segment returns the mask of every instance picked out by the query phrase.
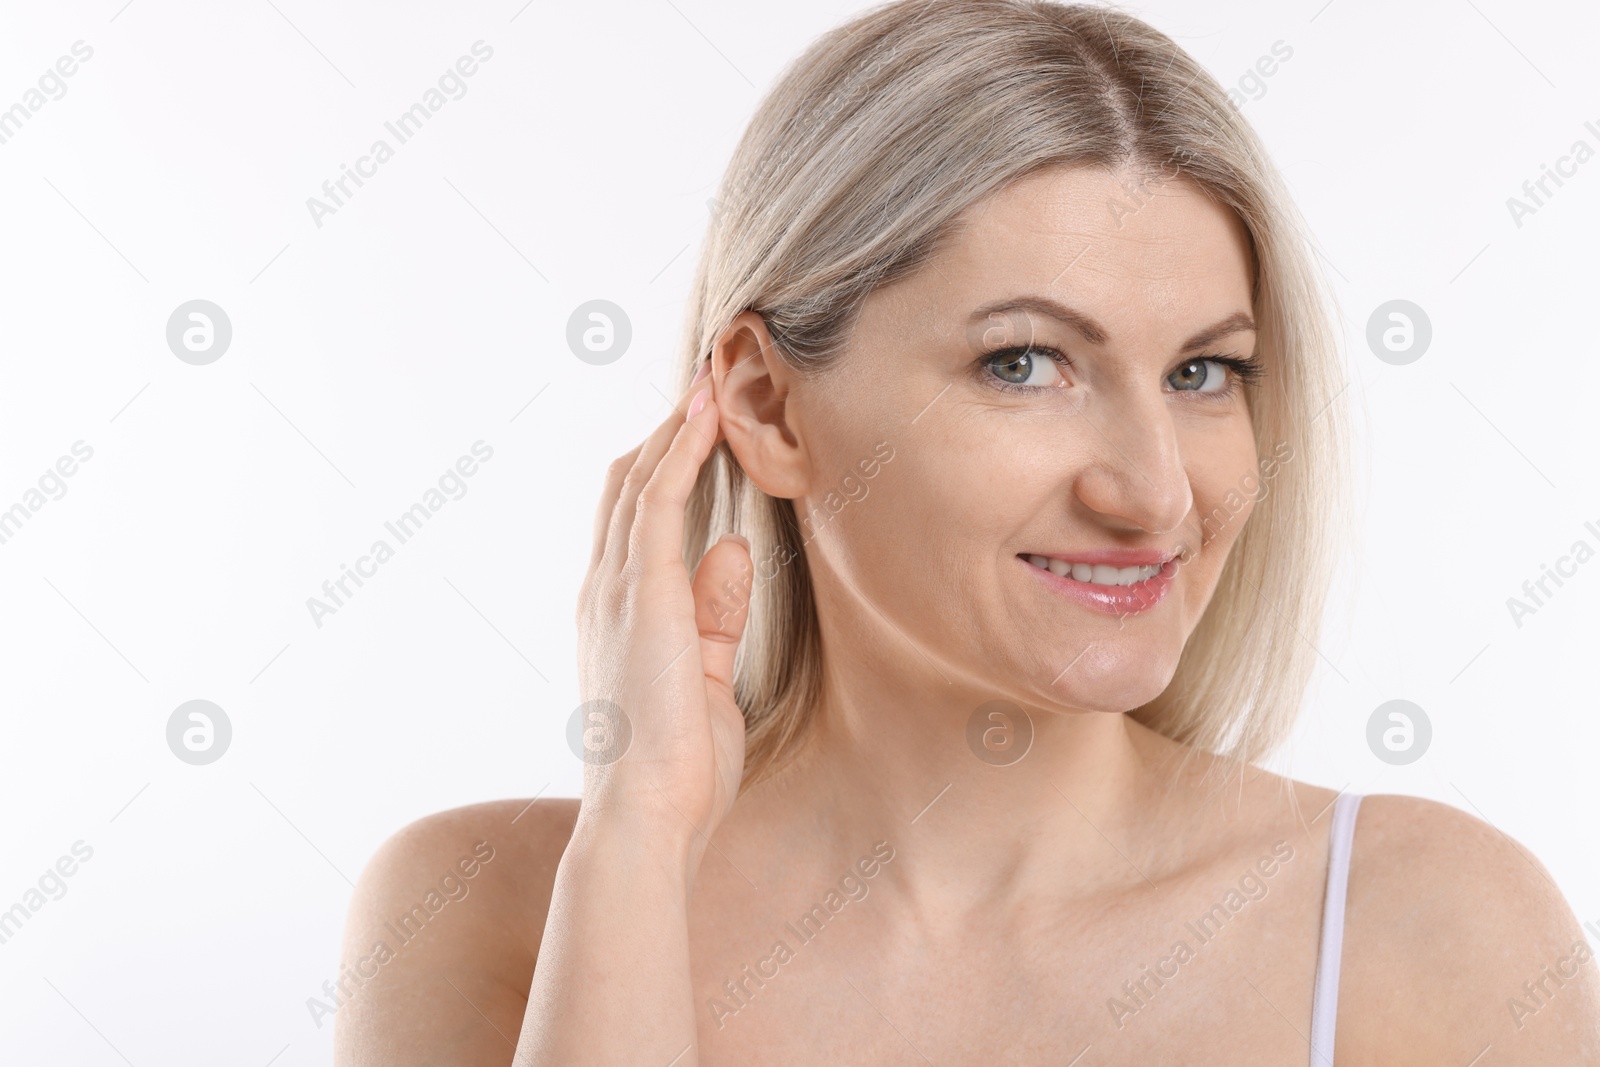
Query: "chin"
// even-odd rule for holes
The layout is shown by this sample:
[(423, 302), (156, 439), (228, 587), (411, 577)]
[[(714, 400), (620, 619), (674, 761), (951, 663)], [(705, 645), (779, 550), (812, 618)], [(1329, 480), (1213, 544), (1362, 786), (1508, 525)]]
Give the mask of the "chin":
[(1096, 660), (1096, 649), (1092, 647), (1050, 686), (1048, 691), (1053, 699), (1075, 708), (1099, 712), (1126, 712), (1147, 704), (1166, 690), (1175, 672), (1177, 660), (1153, 662), (1148, 656), (1138, 658), (1136, 649), (1130, 649), (1131, 655), (1103, 654)]

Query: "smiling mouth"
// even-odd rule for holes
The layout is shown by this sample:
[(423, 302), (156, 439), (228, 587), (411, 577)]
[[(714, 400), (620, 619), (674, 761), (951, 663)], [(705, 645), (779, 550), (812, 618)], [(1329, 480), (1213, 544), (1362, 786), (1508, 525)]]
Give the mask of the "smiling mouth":
[(1048, 571), (1054, 575), (1080, 583), (1107, 586), (1128, 586), (1154, 578), (1162, 571), (1164, 564), (1159, 563), (1141, 566), (1115, 567), (1103, 564), (1074, 563), (1063, 559), (1033, 554), (1025, 554), (1020, 557), (1036, 568)]

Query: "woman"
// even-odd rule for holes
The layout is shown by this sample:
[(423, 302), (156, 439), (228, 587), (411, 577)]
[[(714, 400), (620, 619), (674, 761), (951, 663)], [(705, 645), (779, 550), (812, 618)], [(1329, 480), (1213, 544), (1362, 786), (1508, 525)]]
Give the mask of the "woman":
[[(482, 804), (425, 818), (389, 840), (364, 873), (349, 918), (336, 1043), (341, 1064), (1535, 1064), (1600, 1062), (1600, 981), (1574, 916), (1539, 864), (1491, 827), (1446, 805), (1400, 796), (1358, 797), (1268, 774), (1253, 765), (1286, 735), (1316, 660), (1317, 627), (1344, 508), (1342, 387), (1332, 330), (1285, 190), (1223, 89), (1167, 37), (1115, 11), (1021, 0), (906, 0), (878, 8), (816, 41), (761, 105), (730, 164), (696, 279), (682, 365), (686, 396), (648, 439), (610, 467), (579, 608), (584, 798)], [(443, 910), (415, 907), (424, 889), (475, 856), (470, 893)]]

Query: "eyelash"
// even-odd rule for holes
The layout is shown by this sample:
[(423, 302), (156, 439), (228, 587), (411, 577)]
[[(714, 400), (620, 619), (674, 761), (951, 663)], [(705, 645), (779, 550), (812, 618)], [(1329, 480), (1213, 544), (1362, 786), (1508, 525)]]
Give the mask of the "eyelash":
[[(1244, 385), (1257, 383), (1265, 376), (1265, 369), (1258, 358), (1217, 355), (1204, 355), (1185, 360), (1179, 366), (1193, 362), (1210, 362), (1220, 364), (1229, 369), (1228, 384), (1223, 390), (1197, 394), (1214, 400), (1230, 400), (1237, 396)], [(1041, 354), (1053, 359), (1060, 367), (1071, 367), (1071, 361), (1055, 348), (1039, 345), (1004, 347), (987, 353), (978, 359), (978, 365), (986, 370), (1002, 356), (1013, 357), (1024, 354)], [(1053, 390), (1056, 386), (1030, 386), (1002, 381), (986, 373), (984, 380), (1001, 391), (1030, 395)], [(1178, 392), (1194, 392), (1189, 389)]]

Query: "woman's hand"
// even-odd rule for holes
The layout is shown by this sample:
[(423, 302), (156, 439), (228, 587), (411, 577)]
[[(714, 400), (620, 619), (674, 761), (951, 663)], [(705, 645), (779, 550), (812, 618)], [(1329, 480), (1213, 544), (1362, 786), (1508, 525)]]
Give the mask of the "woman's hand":
[(747, 594), (729, 603), (725, 589), (748, 590), (753, 567), (745, 539), (727, 536), (703, 555), (692, 580), (682, 558), (685, 504), (703, 463), (721, 435), (707, 364), (691, 387), (687, 418), (681, 403), (640, 446), (612, 463), (596, 516), (594, 548), (577, 609), (580, 691), (585, 704), (587, 765), (581, 819), (620, 820), (683, 846), (696, 864), (705, 844), (733, 803), (743, 771), (745, 726), (732, 689), (734, 655), (745, 626)]
[(692, 581), (682, 559), (686, 500), (720, 432), (710, 382), (697, 377), (687, 414), (677, 407), (640, 447), (612, 463), (596, 517), (594, 548), (577, 609), (580, 684), (586, 729), (584, 797), (557, 870), (515, 1057), (520, 1065), (699, 1063), (688, 928), (689, 900), (699, 859), (737, 793), (744, 761), (744, 720), (732, 693), (733, 658), (744, 627), (744, 612), (729, 613), (714, 598), (730, 579), (737, 589), (752, 572), (747, 545), (724, 539), (703, 556)]

